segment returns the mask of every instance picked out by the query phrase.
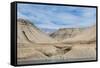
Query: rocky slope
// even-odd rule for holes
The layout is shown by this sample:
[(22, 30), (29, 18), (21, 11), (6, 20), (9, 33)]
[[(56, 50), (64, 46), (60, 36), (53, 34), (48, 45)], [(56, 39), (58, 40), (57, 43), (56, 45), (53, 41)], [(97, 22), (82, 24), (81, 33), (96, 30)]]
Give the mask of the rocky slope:
[(51, 37), (55, 39), (61, 41), (59, 40), (63, 40), (67, 38), (71, 38), (82, 32), (85, 28), (62, 28), (50, 34)]
[(90, 27), (79, 34), (72, 38), (67, 39), (67, 38), (63, 40), (63, 43), (91, 43), (96, 42), (96, 26), (95, 25), (91, 27)]
[(17, 27), (17, 31), (18, 35), (17, 33), (18, 37), (18, 43), (31, 43), (29, 42), (34, 43), (49, 43), (47, 42), (52, 43), (58, 42), (41, 31), (33, 24), (29, 21), (27, 20), (22, 19), (18, 19), (17, 23), (18, 29)]

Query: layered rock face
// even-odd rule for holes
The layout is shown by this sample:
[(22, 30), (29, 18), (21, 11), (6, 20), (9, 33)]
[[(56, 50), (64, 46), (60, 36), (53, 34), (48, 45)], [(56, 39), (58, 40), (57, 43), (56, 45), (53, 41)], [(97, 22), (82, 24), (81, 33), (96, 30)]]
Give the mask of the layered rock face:
[(34, 43), (49, 43), (47, 42), (52, 43), (58, 42), (41, 31), (33, 24), (29, 21), (22, 19), (18, 19), (17, 24), (18, 27), (17, 30), (18, 39), (17, 37), (18, 40), (18, 43), (31, 43), (29, 42)]

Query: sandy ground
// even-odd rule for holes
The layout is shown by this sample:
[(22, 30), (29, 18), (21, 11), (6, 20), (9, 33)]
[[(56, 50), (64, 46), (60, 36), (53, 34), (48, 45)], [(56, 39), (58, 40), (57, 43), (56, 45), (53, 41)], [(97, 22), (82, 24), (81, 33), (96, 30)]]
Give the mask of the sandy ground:
[(81, 61), (92, 60), (96, 60), (96, 45), (94, 44), (70, 44), (70, 47), (69, 44), (64, 45), (66, 44), (59, 45), (61, 46), (64, 46), (62, 47), (58, 47), (60, 46), (58, 45), (50, 45), (52, 46), (48, 45), (39, 45), (41, 44), (37, 45), (36, 44), (34, 45), (35, 44), (27, 45), (27, 43), (25, 47), (25, 45), (21, 47), (18, 47), (18, 63), (21, 64), (29, 64), (27, 63), (32, 64), (41, 63), (39, 62), (44, 63), (48, 62), (46, 63), (58, 62), (62, 62), (66, 61), (64, 62), (75, 61)]
[(33, 64), (44, 63), (61, 62), (79, 61), (94, 60), (96, 60), (96, 28), (97, 27), (93, 26), (90, 28), (77, 35), (74, 37), (70, 38), (59, 41), (58, 41), (41, 31), (35, 26), (33, 25), (29, 22), (24, 20), (19, 20), (17, 24), (18, 28), (17, 33), (18, 36), (17, 41), (17, 60), (18, 64)]

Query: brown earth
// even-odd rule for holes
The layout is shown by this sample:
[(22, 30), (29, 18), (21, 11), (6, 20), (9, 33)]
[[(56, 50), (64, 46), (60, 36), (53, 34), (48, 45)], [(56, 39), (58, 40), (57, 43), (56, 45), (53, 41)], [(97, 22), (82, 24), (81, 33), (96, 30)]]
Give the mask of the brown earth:
[[(38, 29), (35, 25), (28, 21), (23, 19), (18, 19), (17, 26), (18, 27), (17, 32), (18, 37), (17, 40), (18, 40), (17, 45), (17, 58), (18, 64), (32, 64), (39, 63), (52, 62), (56, 62), (67, 61), (65, 62), (72, 61), (79, 61), (92, 60), (96, 60), (96, 27), (95, 25), (91, 27), (88, 28), (88, 29), (80, 31), (75, 33), (76, 35), (72, 37), (68, 38), (66, 35), (66, 39), (64, 36), (64, 40), (58, 41), (51, 37), (46, 34)], [(67, 35), (69, 34), (64, 34)], [(73, 33), (75, 32), (71, 32)], [(71, 34), (73, 35), (75, 34)]]

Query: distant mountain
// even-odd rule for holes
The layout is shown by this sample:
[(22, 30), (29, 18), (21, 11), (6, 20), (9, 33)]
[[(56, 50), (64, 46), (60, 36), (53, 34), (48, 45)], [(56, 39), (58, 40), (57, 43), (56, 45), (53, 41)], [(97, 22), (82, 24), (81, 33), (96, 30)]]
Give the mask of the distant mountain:
[(58, 29), (51, 29), (45, 28), (41, 28), (39, 29), (48, 34), (50, 34), (56, 31)]
[(57, 39), (55, 40), (60, 40), (58, 41), (63, 40), (69, 38), (71, 38), (82, 32), (85, 28), (62, 28), (50, 34), (51, 37)]

